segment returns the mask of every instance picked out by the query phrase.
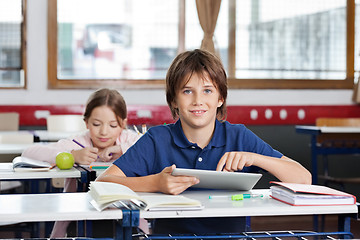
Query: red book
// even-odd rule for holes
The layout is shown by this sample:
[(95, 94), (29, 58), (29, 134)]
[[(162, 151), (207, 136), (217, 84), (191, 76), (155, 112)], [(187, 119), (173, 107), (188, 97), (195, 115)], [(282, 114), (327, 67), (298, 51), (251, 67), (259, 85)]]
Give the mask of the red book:
[(297, 206), (303, 206), (310, 205), (308, 206), (321, 205), (349, 205), (356, 204), (356, 196), (325, 186), (305, 184), (288, 183), (280, 182), (272, 182), (273, 186), (270, 187), (271, 191), (271, 197), (282, 202), (292, 205)]

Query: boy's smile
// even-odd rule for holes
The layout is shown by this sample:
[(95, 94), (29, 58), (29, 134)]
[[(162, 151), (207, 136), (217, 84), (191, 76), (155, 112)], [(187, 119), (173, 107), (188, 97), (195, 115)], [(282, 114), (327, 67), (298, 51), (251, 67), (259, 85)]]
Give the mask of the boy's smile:
[(212, 132), (215, 122), (217, 112), (217, 108), (223, 104), (223, 100), (219, 99), (220, 96), (218, 91), (210, 79), (205, 75), (198, 74), (194, 73), (190, 78), (188, 82), (177, 92), (175, 100), (174, 107), (178, 108), (179, 112), (179, 116), (181, 121), (184, 132), (187, 130), (206, 129)]

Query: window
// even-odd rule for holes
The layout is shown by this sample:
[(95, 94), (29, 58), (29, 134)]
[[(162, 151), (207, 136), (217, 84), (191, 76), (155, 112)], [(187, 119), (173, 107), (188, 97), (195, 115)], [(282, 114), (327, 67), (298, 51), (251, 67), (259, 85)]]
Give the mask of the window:
[(0, 0), (0, 88), (25, 88), (26, 84), (25, 83), (25, 40), (24, 25), (26, 0), (14, 0), (10, 1), (6, 0)]
[[(200, 26), (194, 0), (76, 0), (48, 1), (49, 13), (48, 35), (49, 55), (49, 87), (54, 88), (96, 88), (100, 86), (109, 86), (121, 88), (163, 88), (167, 69), (176, 54), (186, 49), (200, 48), (203, 32)], [(214, 35), (215, 46), (229, 75), (229, 88), (352, 88), (354, 81), (354, 73), (355, 53), (355, 0), (223, 0), (221, 6)]]

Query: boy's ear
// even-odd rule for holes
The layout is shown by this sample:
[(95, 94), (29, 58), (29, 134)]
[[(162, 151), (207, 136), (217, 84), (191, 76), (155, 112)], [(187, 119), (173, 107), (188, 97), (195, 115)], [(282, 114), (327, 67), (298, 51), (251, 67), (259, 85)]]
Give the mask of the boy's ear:
[(174, 109), (178, 108), (177, 104), (174, 100), (172, 103), (173, 104), (171, 104), (173, 109)]
[(218, 102), (218, 106), (216, 107), (221, 107), (222, 106), (224, 102), (223, 99), (219, 99)]

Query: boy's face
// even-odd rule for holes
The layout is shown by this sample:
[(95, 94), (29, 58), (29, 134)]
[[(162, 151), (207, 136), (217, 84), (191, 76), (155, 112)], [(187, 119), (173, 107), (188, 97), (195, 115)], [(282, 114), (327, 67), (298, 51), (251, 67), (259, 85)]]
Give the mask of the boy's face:
[(89, 118), (86, 122), (86, 125), (89, 130), (90, 136), (94, 146), (95, 147), (99, 148), (99, 150), (115, 145), (116, 140), (121, 133), (122, 132), (122, 128), (119, 124), (116, 116), (112, 109), (106, 106), (101, 106), (93, 109)]
[(173, 107), (178, 108), (179, 112), (179, 117), (181, 121), (184, 130), (189, 129), (210, 128), (209, 130), (214, 127), (214, 125), (217, 113), (217, 108), (221, 106), (223, 102), (218, 91), (210, 79), (206, 75), (202, 76), (194, 73), (186, 84), (182, 88), (177, 91)]

